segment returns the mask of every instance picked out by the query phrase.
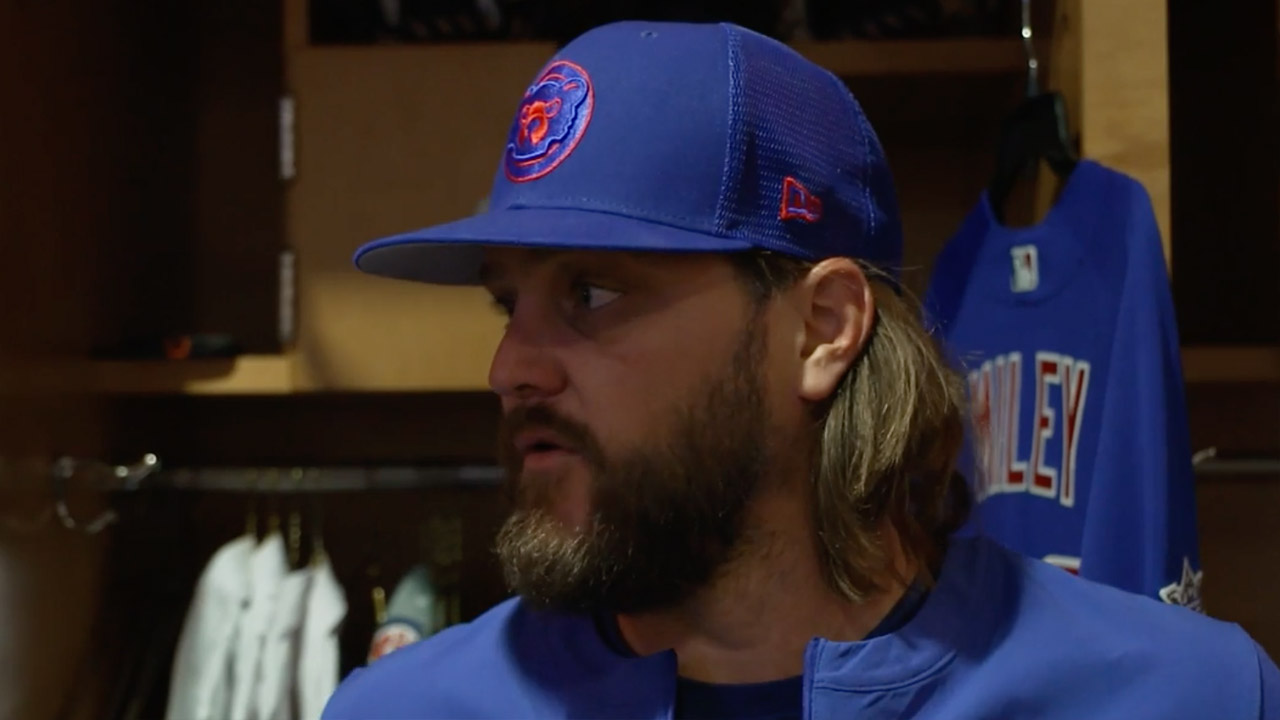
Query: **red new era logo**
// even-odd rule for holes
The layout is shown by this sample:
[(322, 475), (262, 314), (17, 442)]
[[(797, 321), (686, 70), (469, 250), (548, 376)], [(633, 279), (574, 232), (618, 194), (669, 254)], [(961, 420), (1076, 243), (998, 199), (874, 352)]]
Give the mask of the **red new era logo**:
[(821, 219), (822, 211), (822, 204), (820, 199), (814, 195), (796, 179), (788, 176), (784, 180), (780, 213), (779, 217), (783, 220), (796, 219), (812, 223)]

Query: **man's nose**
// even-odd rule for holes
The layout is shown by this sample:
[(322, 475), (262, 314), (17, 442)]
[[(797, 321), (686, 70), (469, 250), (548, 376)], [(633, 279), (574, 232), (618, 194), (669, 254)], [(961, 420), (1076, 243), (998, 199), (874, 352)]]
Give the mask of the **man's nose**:
[(535, 400), (544, 400), (559, 394), (565, 389), (567, 382), (565, 371), (552, 340), (553, 329), (532, 315), (516, 313), (511, 319), (494, 354), (489, 375), (490, 386), (501, 398), (504, 408), (508, 408), (512, 405)]

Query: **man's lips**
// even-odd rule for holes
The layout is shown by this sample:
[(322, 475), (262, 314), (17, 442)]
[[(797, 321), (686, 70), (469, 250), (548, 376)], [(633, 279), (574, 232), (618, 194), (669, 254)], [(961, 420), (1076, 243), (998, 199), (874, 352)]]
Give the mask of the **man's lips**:
[(571, 445), (559, 434), (549, 429), (530, 429), (516, 433), (513, 439), (513, 444), (518, 454), (523, 458), (529, 458), (530, 456), (555, 453), (570, 453), (574, 451)]
[(550, 431), (529, 431), (516, 434), (515, 446), (521, 461), (521, 466), (526, 470), (549, 470), (576, 456), (574, 451), (563, 438)]

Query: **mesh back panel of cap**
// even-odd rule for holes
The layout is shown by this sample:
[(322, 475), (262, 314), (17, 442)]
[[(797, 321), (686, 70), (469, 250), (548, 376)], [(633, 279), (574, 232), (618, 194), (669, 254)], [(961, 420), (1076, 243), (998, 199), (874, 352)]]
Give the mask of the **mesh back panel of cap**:
[[(896, 263), (900, 250), (896, 202), (881, 148), (861, 110), (847, 88), (833, 74), (802, 59), (791, 48), (751, 32), (728, 27), (730, 66), (733, 77), (731, 120), (737, 129), (731, 136), (719, 225), (725, 235), (748, 238), (777, 251), (810, 259), (844, 254), (883, 263)], [(779, 219), (784, 181), (789, 176), (822, 200), (822, 218), (818, 223)]]

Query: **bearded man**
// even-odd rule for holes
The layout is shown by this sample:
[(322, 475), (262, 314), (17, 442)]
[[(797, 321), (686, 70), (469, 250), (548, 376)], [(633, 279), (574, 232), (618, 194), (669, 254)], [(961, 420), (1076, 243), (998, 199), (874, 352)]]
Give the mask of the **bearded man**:
[(514, 596), (478, 617), (393, 654), (347, 678), (326, 708), (326, 718), (1183, 718), (1280, 718), (1280, 672), (1255, 642), (1236, 626), (1087, 581), (964, 532), (968, 486), (953, 470), (964, 435), (963, 388), (900, 287), (901, 227), (889, 166), (862, 109), (841, 81), (780, 43), (732, 25), (623, 22), (589, 30), (552, 57), (519, 102), (486, 213), (370, 243), (357, 251), (356, 265), (366, 272), (410, 281), (484, 285), (508, 320), (489, 373), (503, 410), (502, 446), (514, 508), (497, 545)]

